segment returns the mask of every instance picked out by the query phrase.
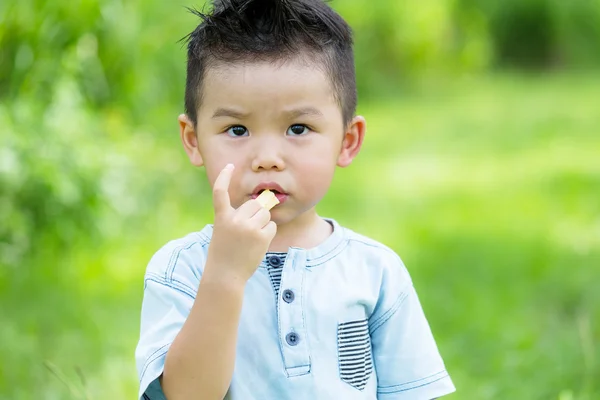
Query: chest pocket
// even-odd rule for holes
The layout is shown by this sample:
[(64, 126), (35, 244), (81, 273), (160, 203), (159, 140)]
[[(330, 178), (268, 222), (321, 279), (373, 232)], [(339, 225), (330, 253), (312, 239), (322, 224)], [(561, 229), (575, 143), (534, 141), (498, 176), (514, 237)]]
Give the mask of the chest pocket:
[(372, 363), (371, 343), (368, 326), (368, 321), (365, 319), (342, 323), (338, 324), (337, 336), (339, 371), (341, 380), (345, 382), (359, 390), (364, 389), (373, 370)]

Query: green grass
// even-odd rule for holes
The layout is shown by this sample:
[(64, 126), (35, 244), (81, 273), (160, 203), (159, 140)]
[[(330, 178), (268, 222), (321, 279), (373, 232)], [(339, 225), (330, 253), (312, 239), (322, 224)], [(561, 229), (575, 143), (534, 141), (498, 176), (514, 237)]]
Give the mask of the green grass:
[[(394, 248), (408, 265), (441, 352), (458, 389), (454, 399), (525, 399), (590, 400), (600, 398), (600, 292), (598, 288), (600, 266), (600, 78), (572, 75), (539, 77), (507, 76), (460, 81), (360, 106), (368, 121), (368, 134), (362, 154), (349, 169), (339, 171), (330, 193), (320, 206), (320, 213)], [(61, 370), (70, 386), (85, 387), (91, 399), (135, 399), (137, 384), (133, 353), (137, 338), (143, 274), (147, 260), (162, 243), (210, 223), (210, 198), (202, 174), (187, 166), (173, 134), (172, 141), (147, 144), (143, 155), (151, 154), (156, 165), (138, 153), (132, 161), (148, 169), (143, 173), (156, 197), (150, 201), (140, 194), (133, 200), (149, 212), (122, 223), (108, 210), (103, 218), (110, 228), (98, 244), (77, 243), (60, 256), (42, 248), (31, 263), (57, 262), (56, 271), (45, 276), (25, 276), (20, 283), (0, 282), (0, 355), (0, 398), (14, 400), (84, 398), (84, 392), (69, 388), (51, 371)], [(176, 158), (167, 171), (160, 165)]]

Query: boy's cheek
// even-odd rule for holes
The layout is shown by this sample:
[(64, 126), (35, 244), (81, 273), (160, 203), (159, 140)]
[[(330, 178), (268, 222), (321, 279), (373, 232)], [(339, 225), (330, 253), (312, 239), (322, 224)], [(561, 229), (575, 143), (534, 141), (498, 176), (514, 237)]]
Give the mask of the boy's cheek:
[[(330, 163), (313, 163), (311, 168), (307, 168), (297, 177), (301, 179), (298, 183), (302, 192), (307, 198), (320, 200), (326, 193), (330, 187), (334, 176), (335, 168), (335, 164)], [(308, 163), (306, 164), (310, 165), (312, 164)]]

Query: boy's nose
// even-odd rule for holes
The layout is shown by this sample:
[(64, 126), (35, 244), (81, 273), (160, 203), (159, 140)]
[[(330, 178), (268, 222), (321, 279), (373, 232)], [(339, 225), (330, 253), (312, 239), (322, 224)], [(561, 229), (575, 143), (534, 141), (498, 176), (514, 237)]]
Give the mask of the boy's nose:
[(252, 163), (252, 167), (253, 171), (257, 172), (267, 170), (282, 170), (285, 168), (285, 164), (280, 152), (273, 144), (264, 143), (256, 148), (255, 158), (254, 156)]

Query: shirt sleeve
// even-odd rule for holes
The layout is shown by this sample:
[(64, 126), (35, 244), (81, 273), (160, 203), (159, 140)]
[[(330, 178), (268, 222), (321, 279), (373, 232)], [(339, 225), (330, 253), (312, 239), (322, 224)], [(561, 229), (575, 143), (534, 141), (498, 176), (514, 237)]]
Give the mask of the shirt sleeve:
[(200, 278), (199, 273), (193, 271), (193, 264), (187, 262), (195, 256), (188, 254), (184, 254), (185, 249), (189, 251), (191, 246), (167, 249), (163, 248), (153, 257), (148, 266), (145, 278), (144, 292), (142, 304), (140, 338), (135, 353), (136, 362), (140, 384), (138, 398), (144, 400), (166, 400), (158, 379), (163, 372), (167, 351), (182, 327), (189, 314), (194, 302)]
[(378, 381), (377, 398), (383, 400), (431, 400), (453, 392), (455, 388), (444, 365), (428, 323), (409, 275), (399, 258), (386, 270), (379, 303), (369, 323), (373, 353), (373, 359)]

